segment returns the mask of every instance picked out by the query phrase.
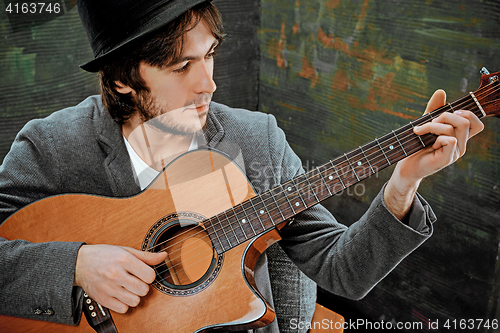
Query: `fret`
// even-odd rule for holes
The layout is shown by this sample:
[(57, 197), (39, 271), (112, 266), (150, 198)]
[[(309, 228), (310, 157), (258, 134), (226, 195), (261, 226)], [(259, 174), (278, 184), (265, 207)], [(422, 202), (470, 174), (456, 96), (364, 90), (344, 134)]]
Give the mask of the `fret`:
[[(301, 185), (306, 183), (303, 181), (304, 177), (307, 181), (307, 176), (304, 174), (301, 175), (292, 180), (294, 184), (296, 192), (298, 193), (300, 200), (305, 208), (312, 206), (313, 204), (309, 204), (309, 199), (313, 197), (310, 195), (310, 191), (306, 190), (308, 188)], [(296, 207), (300, 207), (300, 203), (298, 206), (296, 203)], [(313, 203), (315, 204), (319, 202), (320, 201), (317, 201)]]
[(358, 181), (366, 178), (373, 174), (374, 174), (373, 169), (362, 149), (359, 145), (358, 148), (347, 153), (346, 156), (349, 160), (351, 165), (355, 172), (357, 176)]
[(375, 174), (376, 173), (367, 157), (362, 147), (363, 146), (359, 146), (360, 149), (370, 168), (372, 172), (372, 174)]
[(268, 218), (268, 220), (270, 220), (272, 224), (271, 226), (266, 226), (267, 229), (276, 225), (273, 220), (271, 214), (270, 214), (264, 199), (263, 198), (264, 194), (259, 196), (260, 199), (262, 204), (262, 208), (260, 208), (259, 213), (260, 213), (262, 218), (263, 218), (267, 217), (263, 214), (267, 214)]
[(355, 170), (345, 152), (344, 155), (344, 156), (346, 159), (354, 174), (358, 182), (360, 181), (360, 180)]
[[(212, 224), (215, 233), (220, 242), (221, 246), (224, 250), (225, 251), (231, 248), (231, 246), (226, 234), (225, 233), (223, 228), (219, 221), (217, 216), (215, 216), (210, 220), (213, 220)], [(217, 224), (221, 226), (220, 230), (216, 228)]]
[(287, 197), (289, 198), (287, 199), (293, 199), (289, 201), (292, 205), (292, 207), (297, 214), (297, 209), (300, 209), (300, 202), (302, 202), (302, 205), (305, 206), (305, 202), (301, 194), (300, 193), (299, 189), (295, 183), (295, 179), (293, 179), (289, 181), (290, 184), (291, 182), (293, 186), (288, 185), (287, 187), (287, 191), (292, 195)]
[[(424, 120), (424, 124), (428, 122), (430, 122), (436, 118), (441, 114), (440, 109), (437, 109), (433, 111), (435, 112), (431, 112), (425, 115), (425, 117), (421, 120)], [(429, 119), (424, 119), (428, 117)]]
[[(207, 224), (203, 223), (207, 232), (216, 248), (217, 253), (221, 253), (226, 251), (213, 225), (210, 220), (206, 220)], [(215, 235), (217, 241), (210, 236)], [(217, 249), (217, 245), (221, 246), (220, 247), (220, 250)]]
[[(319, 168), (318, 166), (316, 169), (320, 177), (322, 182), (325, 186), (327, 190), (329, 195), (331, 196), (333, 195), (328, 186), (328, 185), (325, 180), (322, 173)], [(321, 192), (323, 192), (322, 190)]]
[(224, 226), (219, 218), (219, 215), (214, 216), (216, 217), (218, 222), (221, 226), (221, 229), (219, 230), (223, 230), (222, 231), (225, 236), (225, 238), (226, 238), (229, 245), (229, 248), (232, 248), (233, 246), (230, 241), (229, 237), (225, 231), (225, 227)]
[(377, 138), (375, 140), (381, 151), (388, 163), (388, 165), (391, 165), (391, 163), (387, 157)]
[(245, 240), (247, 240), (249, 238), (246, 233), (244, 229), (243, 228), (234, 208), (233, 206), (231, 209), (234, 215), (233, 216), (235, 217), (236, 221), (238, 224), (243, 233), (244, 239)]
[(402, 150), (406, 157), (408, 156), (408, 155), (405, 150), (398, 137), (398, 134), (397, 136), (395, 132), (393, 129), (392, 133), (396, 139)]
[(218, 224), (222, 227), (217, 231), (221, 231), (224, 237), (222, 237), (222, 239), (227, 241), (228, 247), (228, 248), (232, 248), (233, 246), (229, 237), (230, 237), (226, 231), (224, 224), (223, 226), (221, 219), (220, 221), (218, 214), (216, 217)]
[[(329, 161), (328, 163), (321, 167), (325, 170), (320, 172), (326, 176), (327, 176), (327, 178), (323, 177), (324, 180), (327, 185), (328, 192), (332, 194), (332, 195), (343, 190), (345, 188), (341, 180), (339, 184), (339, 182), (335, 179), (340, 177), (339, 176), (332, 161)], [(327, 164), (331, 165), (331, 167), (327, 167)]]
[(446, 104), (450, 107), (452, 113), (456, 112), (455, 111), (451, 103)]
[(244, 216), (241, 216), (241, 219), (239, 215), (238, 216), (239, 219), (244, 226), (250, 226), (251, 229), (254, 235), (254, 236), (258, 234), (257, 233), (254, 228), (249, 217), (246, 212), (245, 208), (244, 208), (243, 204), (238, 205), (241, 207), (242, 211)]
[[(340, 181), (340, 185), (341, 184), (343, 188), (341, 189), (343, 190), (347, 188), (341, 178), (335, 165), (331, 162), (330, 162), (332, 165), (336, 174)], [(329, 178), (330, 180), (334, 180), (332, 176), (329, 177), (332, 177), (331, 179)]]
[[(246, 234), (245, 233), (237, 217), (234, 212), (234, 208), (230, 209), (224, 213), (229, 224), (232, 230), (236, 237), (236, 241), (240, 244), (246, 240), (247, 240)], [(232, 213), (233, 214), (229, 214), (227, 213)]]
[(282, 221), (286, 220), (285, 216), (283, 214), (282, 209), (281, 211), (280, 206), (277, 201), (275, 195), (271, 192), (273, 191), (270, 191), (271, 197), (272, 197), (275, 204), (277, 208), (279, 213), (280, 213)]
[[(232, 234), (234, 234), (237, 245), (238, 244), (240, 243), (238, 237), (238, 235), (236, 231), (233, 227), (233, 223), (231, 222), (230, 218), (227, 214), (227, 212), (224, 212), (225, 218), (224, 220), (227, 221), (227, 224), (232, 232)], [(221, 215), (220, 213), (219, 215)]]
[(407, 151), (409, 155), (413, 154), (413, 153), (422, 149), (420, 141), (417, 139), (417, 135), (415, 133), (412, 138), (409, 141), (409, 143), (411, 144), (407, 145)]
[(273, 225), (274, 226), (275, 226), (281, 221), (282, 221), (283, 216), (281, 213), (279, 206), (277, 205), (273, 195), (272, 195), (270, 191), (269, 191), (263, 194), (263, 202), (268, 204), (265, 205), (270, 219)]
[(241, 204), (234, 207), (233, 210), (235, 214), (236, 219), (237, 219), (239, 224), (241, 227), (246, 238), (247, 239), (248, 239), (256, 235), (250, 223), (248, 223), (249, 221), (248, 217), (245, 212), (244, 209)]
[[(417, 136), (420, 141), (422, 145), (422, 147), (425, 147), (425, 143), (424, 143), (419, 135), (417, 135)], [(410, 121), (410, 126), (411, 124), (413, 130), (414, 126), (414, 125), (412, 121)]]
[(435, 141), (437, 137), (437, 135), (430, 133), (428, 133), (421, 136), (424, 142), (425, 146), (427, 146), (432, 145)]
[(255, 209), (251, 200), (253, 199), (251, 199), (246, 201), (243, 205), (243, 207), (248, 217), (248, 223), (250, 223), (252, 227), (256, 234), (258, 234), (264, 230), (265, 229), (260, 220)]
[(250, 204), (251, 202), (251, 207), (254, 212), (254, 213), (263, 229), (262, 231), (265, 231), (266, 229), (266, 228), (260, 217), (261, 214), (262, 216), (265, 212), (265, 211), (261, 209), (257, 209), (253, 202), (253, 201), (255, 198), (255, 197), (249, 200)]
[(397, 151), (395, 149), (395, 145), (397, 141), (392, 137), (391, 133), (389, 133), (381, 137), (381, 138), (386, 145), (386, 146), (389, 150), (386, 154), (391, 161), (391, 164), (393, 164), (399, 160), (398, 157)]
[[(285, 191), (283, 185), (279, 185), (270, 192), (274, 195), (272, 196), (279, 199), (275, 200), (280, 208), (280, 211), (283, 217), (283, 221), (289, 218), (294, 215), (293, 207), (291, 205), (285, 193)], [(288, 213), (286, 212), (289, 211)]]
[(308, 186), (310, 189), (310, 190), (313, 194), (317, 202), (319, 203), (320, 201), (317, 196), (314, 190), (314, 189), (309, 181), (309, 178), (306, 176), (305, 178), (308, 184)]
[(293, 215), (297, 214), (296, 213), (296, 212), (293, 206), (288, 197), (287, 192), (291, 192), (292, 191), (292, 187), (287, 185), (286, 189), (287, 190), (283, 192), (285, 197), (293, 212)]

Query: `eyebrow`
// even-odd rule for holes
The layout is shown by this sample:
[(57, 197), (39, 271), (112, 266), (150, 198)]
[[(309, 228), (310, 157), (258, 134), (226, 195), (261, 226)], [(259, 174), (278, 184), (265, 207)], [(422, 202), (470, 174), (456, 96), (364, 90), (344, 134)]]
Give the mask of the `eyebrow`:
[[(174, 66), (185, 61), (197, 60), (201, 57), (195, 56), (184, 56), (173, 63), (168, 67), (173, 66)], [(209, 50), (206, 54), (210, 53), (213, 50), (219, 45), (219, 42), (216, 38), (215, 40), (209, 49)]]

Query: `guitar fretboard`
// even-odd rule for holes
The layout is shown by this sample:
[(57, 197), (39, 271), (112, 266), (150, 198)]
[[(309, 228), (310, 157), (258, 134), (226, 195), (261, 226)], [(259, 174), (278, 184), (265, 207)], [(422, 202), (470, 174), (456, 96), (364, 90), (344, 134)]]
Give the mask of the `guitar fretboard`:
[[(414, 134), (413, 128), (431, 121), (442, 113), (465, 109), (473, 112), (480, 118), (485, 115), (475, 95), (471, 93), (461, 98), (425, 115), (406, 125), (338, 157), (273, 189), (239, 204), (203, 222), (217, 252), (222, 253), (273, 228), (303, 211), (384, 169), (434, 143), (437, 137), (431, 133), (421, 136)], [(476, 94), (482, 92), (478, 90)]]

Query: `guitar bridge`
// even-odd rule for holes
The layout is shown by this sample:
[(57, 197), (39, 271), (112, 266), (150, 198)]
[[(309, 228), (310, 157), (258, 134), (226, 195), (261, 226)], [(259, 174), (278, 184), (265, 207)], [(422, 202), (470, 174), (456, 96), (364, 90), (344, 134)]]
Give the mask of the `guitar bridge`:
[(101, 333), (118, 333), (118, 331), (111, 316), (110, 311), (106, 308), (104, 308), (88, 296), (88, 294), (84, 293), (84, 305), (83, 309), (87, 320), (89, 324), (96, 332)]

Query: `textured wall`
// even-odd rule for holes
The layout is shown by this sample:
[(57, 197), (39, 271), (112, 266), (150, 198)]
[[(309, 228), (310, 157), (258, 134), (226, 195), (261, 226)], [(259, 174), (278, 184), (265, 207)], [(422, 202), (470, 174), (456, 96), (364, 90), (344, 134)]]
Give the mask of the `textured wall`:
[(23, 23), (30, 23), (29, 19), (25, 16), (18, 17), (13, 26), (8, 18), (2, 1), (0, 5), (0, 146), (0, 162), (7, 152), (16, 134), (27, 121), (33, 118), (46, 116), (54, 111), (71, 105), (75, 105), (89, 95), (98, 92), (96, 77), (79, 69), (78, 65), (86, 61), (92, 54), (74, 7), (66, 13), (44, 24), (32, 26)]
[[(261, 61), (259, 95), (259, 109), (276, 115), (292, 146), (302, 158), (306, 169), (313, 167), (401, 126), (421, 115), (431, 94), (438, 88), (446, 89), (450, 102), (478, 88), (479, 70), (484, 65), (491, 71), (500, 71), (500, 3), (496, 1), (465, 1), (285, 0), (262, 0), (261, 5)], [(455, 164), (424, 181), (420, 191), (431, 204), (439, 218), (434, 236), (407, 259), (362, 301), (350, 303), (374, 319), (424, 322), (430, 320), (460, 319), (493, 318), (496, 307), (499, 285), (497, 267), (500, 214), (500, 159), (499, 119), (485, 119), (486, 128), (482, 134), (471, 141), (466, 155)], [(343, 223), (350, 224), (361, 215), (389, 176), (387, 170), (325, 203)], [(323, 301), (336, 305), (327, 293)]]
[[(99, 92), (97, 75), (83, 71), (77, 65), (92, 59), (92, 52), (81, 24), (74, 3), (69, 0), (66, 3), (67, 12), (45, 23), (33, 20), (27, 17), (8, 17), (4, 5), (5, 1), (0, 1), (0, 159), (2, 161), (16, 134), (28, 120), (49, 115), (56, 110), (77, 104), (88, 96)], [(259, 1), (248, 1), (214, 0), (224, 18), (227, 35), (222, 47), (216, 58), (215, 79), (218, 86), (214, 99), (231, 105), (256, 110), (258, 98), (258, 47)]]

